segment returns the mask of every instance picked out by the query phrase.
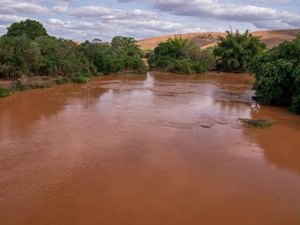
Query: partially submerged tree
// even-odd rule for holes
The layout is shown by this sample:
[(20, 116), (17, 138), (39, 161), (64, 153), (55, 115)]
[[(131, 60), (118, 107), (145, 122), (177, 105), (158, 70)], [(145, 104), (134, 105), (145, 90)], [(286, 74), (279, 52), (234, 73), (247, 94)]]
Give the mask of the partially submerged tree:
[(218, 41), (218, 45), (214, 49), (214, 54), (217, 60), (217, 69), (224, 71), (231, 72), (244, 72), (249, 70), (249, 65), (255, 56), (261, 53), (266, 48), (265, 44), (261, 42), (259, 37), (254, 37), (248, 30), (244, 33), (240, 33), (239, 31), (233, 32), (227, 31), (227, 37), (219, 37)]

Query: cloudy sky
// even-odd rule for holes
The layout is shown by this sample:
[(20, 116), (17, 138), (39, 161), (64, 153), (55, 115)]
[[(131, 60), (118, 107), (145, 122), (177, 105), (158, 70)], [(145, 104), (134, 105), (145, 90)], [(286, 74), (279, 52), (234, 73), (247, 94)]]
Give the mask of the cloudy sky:
[(50, 34), (60, 37), (82, 41), (97, 38), (108, 41), (115, 35), (131, 36), (137, 39), (171, 33), (179, 33), (205, 31), (224, 31), (231, 28), (242, 30), (248, 29), (252, 30), (300, 28), (300, 0), (87, 0), (83, 1), (79, 0), (30, 0), (26, 1), (20, 0), (0, 0), (0, 34), (5, 34), (7, 26), (13, 22), (19, 21), (27, 18), (36, 19), (42, 22)]

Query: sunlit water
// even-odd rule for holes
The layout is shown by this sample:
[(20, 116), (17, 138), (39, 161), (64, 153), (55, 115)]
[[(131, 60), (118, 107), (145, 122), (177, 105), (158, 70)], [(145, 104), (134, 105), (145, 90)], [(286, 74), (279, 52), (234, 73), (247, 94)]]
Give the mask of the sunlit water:
[[(0, 225), (195, 225), (300, 225), (300, 117), (291, 114), (284, 109), (273, 107), (261, 107), (251, 101), (251, 77), (247, 75), (221, 74), (181, 76), (177, 75), (152, 73), (147, 76), (111, 76), (94, 79), (92, 83), (81, 85), (66, 85), (44, 90), (33, 90), (0, 100)], [(249, 129), (243, 127), (237, 119), (242, 117), (271, 119), (276, 125), (269, 129)]]

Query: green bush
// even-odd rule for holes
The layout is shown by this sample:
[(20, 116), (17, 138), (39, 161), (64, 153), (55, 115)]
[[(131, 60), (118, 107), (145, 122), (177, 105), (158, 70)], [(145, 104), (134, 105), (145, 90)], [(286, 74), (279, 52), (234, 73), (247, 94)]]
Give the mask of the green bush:
[(194, 72), (195, 72), (193, 62), (190, 62), (192, 61), (185, 59), (187, 60), (177, 60), (173, 62), (175, 63), (171, 65), (173, 66), (169, 69), (171, 73), (172, 72), (182, 74), (190, 74)]
[(259, 55), (266, 47), (264, 43), (262, 43), (258, 37), (255, 37), (247, 31), (242, 34), (238, 31), (234, 32), (227, 32), (227, 37), (219, 37), (218, 41), (218, 45), (214, 49), (214, 54), (217, 59), (217, 69), (219, 70), (231, 72), (244, 72), (249, 70), (249, 65), (255, 56)]
[(81, 45), (80, 49), (89, 60), (93, 64), (94, 64), (98, 72), (106, 74), (115, 73), (122, 71), (129, 71), (139, 73), (146, 73), (146, 67), (142, 59), (142, 52), (136, 41), (132, 38), (129, 37), (115, 36), (110, 44), (97, 41), (98, 42), (89, 42), (87, 41)]
[(68, 77), (59, 76), (55, 78), (54, 81), (56, 84), (65, 84), (70, 82), (70, 79), (66, 78)]
[(6, 88), (2, 87), (0, 87), (0, 97), (6, 97), (10, 95), (10, 90)]
[(193, 69), (196, 73), (201, 74), (206, 72), (207, 70), (207, 68), (202, 64), (204, 63), (198, 62), (193, 62)]
[(151, 53), (149, 53), (148, 61), (150, 69), (156, 69), (176, 73), (185, 74), (198, 73), (200, 74), (205, 72), (214, 68), (214, 62), (212, 62), (211, 59), (214, 61), (214, 57), (211, 51), (202, 51), (192, 42), (186, 39), (178, 38), (173, 39), (169, 39), (165, 42), (160, 43), (158, 47)]
[[(136, 41), (132, 38), (118, 36), (114, 38), (111, 43), (106, 43), (96, 40), (93, 42), (86, 42), (79, 45), (73, 41), (48, 36), (47, 32), (39, 21), (27, 20), (12, 24), (8, 29), (8, 33), (0, 38), (0, 77), (11, 78), (17, 79), (23, 75), (28, 76), (51, 76), (55, 77), (60, 76), (72, 80), (77, 74), (84, 74), (88, 76), (95, 75), (99, 73), (103, 73), (107, 74), (126, 70), (129, 71), (145, 72), (145, 65), (141, 58), (142, 52)], [(62, 79), (57, 81), (58, 83), (65, 82)], [(23, 90), (23, 87), (18, 88)]]
[(290, 111), (296, 114), (300, 114), (300, 95), (299, 95), (295, 97), (293, 97), (290, 108)]
[(298, 35), (297, 39), (293, 41), (286, 41), (279, 45), (279, 46), (269, 50), (261, 55), (257, 56), (251, 64), (251, 71), (255, 76), (256, 80), (254, 85), (254, 89), (256, 92), (255, 98), (260, 102), (264, 104), (288, 106), (291, 111), (295, 113), (300, 114), (299, 106), (300, 98), (300, 35)]
[(195, 60), (199, 62), (204, 68), (207, 71), (215, 70), (216, 68), (216, 60), (213, 52), (213, 48), (207, 48), (198, 52), (196, 56), (195, 55)]
[(89, 80), (89, 78), (85, 76), (81, 75), (77, 75), (79, 76), (76, 76), (73, 78), (73, 82), (78, 83), (87, 83)]

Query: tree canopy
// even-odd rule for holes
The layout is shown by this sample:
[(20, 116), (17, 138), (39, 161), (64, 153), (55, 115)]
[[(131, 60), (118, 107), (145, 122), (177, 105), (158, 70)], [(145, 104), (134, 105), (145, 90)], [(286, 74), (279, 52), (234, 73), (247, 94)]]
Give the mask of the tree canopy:
[(254, 37), (248, 30), (244, 33), (240, 33), (239, 31), (233, 32), (227, 31), (227, 37), (219, 37), (218, 41), (218, 45), (214, 49), (214, 54), (217, 59), (217, 69), (224, 71), (233, 72), (244, 72), (249, 70), (249, 65), (255, 56), (259, 54), (266, 48), (265, 44), (261, 42), (259, 37)]
[(48, 36), (48, 34), (46, 30), (40, 22), (33, 20), (27, 19), (27, 20), (11, 24), (11, 26), (7, 28), (7, 34), (5, 35), (12, 37), (16, 37), (26, 35), (28, 38), (33, 40), (34, 39), (41, 36)]
[(285, 41), (277, 47), (275, 47), (264, 53), (256, 57), (251, 66), (251, 72), (255, 75), (256, 79), (254, 87), (256, 91), (256, 97), (259, 102), (270, 105), (280, 105), (289, 106), (290, 110), (295, 113), (300, 114), (300, 36), (299, 34), (295, 41)]
[(100, 73), (108, 74), (125, 70), (135, 71), (140, 73), (145, 72), (145, 66), (141, 58), (142, 53), (134, 38), (120, 36), (113, 38), (112, 43), (107, 43), (97, 39), (92, 42), (87, 41), (81, 44), (75, 43), (74, 41), (52, 37), (48, 36), (47, 32), (40, 22), (32, 20), (27, 20), (17, 23), (13, 23), (8, 29), (7, 34), (0, 38), (0, 77), (17, 78), (22, 75), (33, 76), (63, 76), (72, 79), (79, 76), (84, 76), (86, 77)]
[[(179, 73), (203, 73), (208, 70), (212, 69), (214, 66), (214, 60), (213, 56), (209, 50), (203, 51), (192, 42), (187, 39), (179, 38), (171, 38), (166, 41), (159, 44), (154, 50), (153, 54), (150, 54), (149, 59), (149, 64), (151, 68), (156, 69), (172, 72)], [(205, 55), (205, 57), (202, 56)]]

